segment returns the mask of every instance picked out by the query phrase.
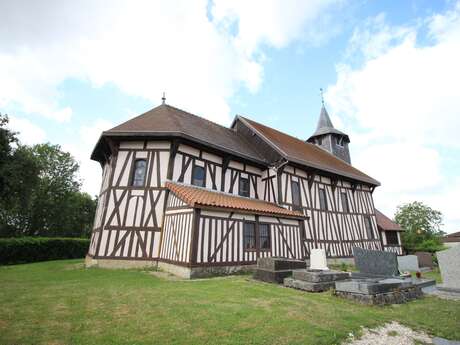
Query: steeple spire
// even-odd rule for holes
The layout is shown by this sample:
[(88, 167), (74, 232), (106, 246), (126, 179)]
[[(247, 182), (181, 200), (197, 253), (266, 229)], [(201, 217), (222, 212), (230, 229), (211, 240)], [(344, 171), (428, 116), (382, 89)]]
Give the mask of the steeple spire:
[(162, 99), (162, 104), (164, 105), (166, 100), (165, 93), (164, 91), (163, 94), (163, 95), (161, 99)]
[(306, 141), (316, 145), (322, 148), (341, 159), (350, 164), (351, 161), (348, 147), (348, 143), (350, 142), (348, 135), (335, 128), (334, 127), (324, 104), (323, 89), (320, 87), (321, 99), (321, 110), (316, 129), (312, 136)]

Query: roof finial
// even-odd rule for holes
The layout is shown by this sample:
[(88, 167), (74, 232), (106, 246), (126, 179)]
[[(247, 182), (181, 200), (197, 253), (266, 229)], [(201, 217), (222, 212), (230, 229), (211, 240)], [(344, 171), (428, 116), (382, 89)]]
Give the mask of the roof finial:
[(163, 106), (164, 105), (166, 100), (165, 93), (166, 92), (163, 92), (162, 101)]
[(323, 108), (324, 107), (324, 103), (323, 90), (324, 89), (320, 88), (321, 100)]

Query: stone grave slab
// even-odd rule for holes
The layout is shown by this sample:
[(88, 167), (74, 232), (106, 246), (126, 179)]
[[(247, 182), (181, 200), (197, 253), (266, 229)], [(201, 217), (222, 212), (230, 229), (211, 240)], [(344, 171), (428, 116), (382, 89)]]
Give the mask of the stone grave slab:
[(353, 247), (353, 252), (355, 264), (359, 272), (352, 275), (352, 277), (366, 277), (364, 276), (373, 277), (386, 277), (397, 276), (399, 273), (398, 268), (397, 255), (394, 253), (386, 252), (382, 251), (368, 250), (357, 247)]
[(418, 257), (415, 255), (407, 255), (405, 256), (399, 256), (397, 257), (398, 267), (400, 272), (409, 271), (419, 271)]
[(434, 266), (432, 255), (431, 253), (427, 252), (416, 252), (415, 255), (417, 256), (419, 264), (419, 267), (426, 267), (433, 268)]
[(442, 284), (438, 285), (438, 289), (457, 293), (460, 293), (460, 246), (454, 246), (454, 247), (436, 253), (438, 259), (438, 263), (440, 270), (443, 282)]
[(259, 280), (272, 283), (282, 284), (285, 278), (290, 277), (294, 269), (306, 268), (306, 262), (304, 261), (273, 257), (266, 258), (259, 258), (258, 260), (256, 269), (254, 271), (253, 278)]
[(311, 292), (319, 292), (328, 290), (335, 287), (335, 282), (342, 280), (349, 279), (349, 273), (345, 272), (337, 271), (330, 271), (312, 270), (292, 270), (292, 278), (288, 278), (284, 279), (284, 286)]

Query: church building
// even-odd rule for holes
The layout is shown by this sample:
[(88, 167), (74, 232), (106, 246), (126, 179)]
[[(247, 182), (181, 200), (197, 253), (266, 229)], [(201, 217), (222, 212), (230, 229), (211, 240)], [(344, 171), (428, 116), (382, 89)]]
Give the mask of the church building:
[(324, 248), (330, 260), (351, 260), (353, 246), (382, 250), (372, 193), (380, 183), (351, 165), (348, 135), (335, 129), (323, 103), (316, 131), (308, 138), (300, 139), (242, 116), (236, 116), (229, 128), (220, 125), (166, 104), (163, 99), (163, 104), (143, 114), (102, 133), (90, 158), (102, 164), (102, 182), (87, 261), (87, 265), (110, 267), (158, 266), (163, 269), (185, 277), (196, 277), (218, 273), (228, 273), (255, 265), (257, 258), (271, 256), (308, 260), (310, 251), (315, 248)]

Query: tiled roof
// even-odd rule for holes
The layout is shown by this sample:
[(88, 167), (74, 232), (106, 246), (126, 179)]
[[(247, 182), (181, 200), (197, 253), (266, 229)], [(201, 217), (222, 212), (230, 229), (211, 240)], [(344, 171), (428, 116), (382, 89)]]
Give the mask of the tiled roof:
[(446, 243), (447, 242), (460, 242), (460, 231), (458, 232), (457, 232), (445, 235), (442, 239), (442, 242)]
[(276, 204), (256, 199), (237, 196), (226, 193), (213, 191), (203, 188), (167, 181), (165, 186), (177, 196), (192, 207), (205, 206), (245, 211), (257, 214), (261, 214), (275, 216), (281, 216), (299, 218), (306, 218), (301, 212), (288, 210), (277, 205)]
[(403, 231), (399, 224), (396, 223), (382, 213), (376, 209), (375, 209), (377, 224), (380, 229), (386, 231)]
[[(192, 140), (241, 157), (264, 164), (265, 160), (254, 148), (252, 144), (245, 138), (233, 130), (192, 114), (166, 104), (163, 104), (147, 112), (125, 122), (107, 131), (103, 132), (102, 136), (116, 137), (163, 136), (174, 136)], [(92, 158), (97, 160), (97, 151), (100, 141), (93, 152)]]
[(326, 151), (313, 144), (305, 142), (299, 139), (241, 116), (236, 117), (241, 120), (258, 133), (266, 142), (277, 150), (287, 159), (294, 162), (321, 170), (378, 186), (381, 183)]

